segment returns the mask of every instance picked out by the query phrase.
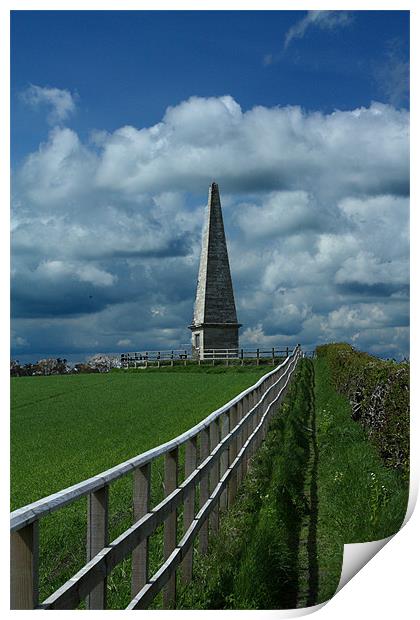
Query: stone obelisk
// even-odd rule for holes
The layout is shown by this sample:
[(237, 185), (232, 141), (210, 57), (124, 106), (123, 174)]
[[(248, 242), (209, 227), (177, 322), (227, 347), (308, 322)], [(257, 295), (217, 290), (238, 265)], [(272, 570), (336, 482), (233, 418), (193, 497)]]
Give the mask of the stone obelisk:
[(204, 231), (193, 320), (189, 327), (192, 331), (192, 351), (194, 357), (203, 358), (205, 349), (238, 349), (239, 344), (238, 335), (240, 324), (238, 324), (232, 283), (222, 213), (218, 186), (214, 181), (210, 186)]

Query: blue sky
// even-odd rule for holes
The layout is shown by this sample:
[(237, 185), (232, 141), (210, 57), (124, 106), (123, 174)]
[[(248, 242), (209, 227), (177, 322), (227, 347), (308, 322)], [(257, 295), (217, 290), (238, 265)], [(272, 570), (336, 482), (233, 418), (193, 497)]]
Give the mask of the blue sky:
[(78, 359), (95, 352), (169, 348), (188, 342), (198, 265), (201, 229), (208, 185), (215, 177), (221, 189), (243, 344), (293, 344), (299, 341), (309, 348), (328, 340), (347, 340), (378, 355), (400, 357), (408, 354), (408, 11), (198, 11), (102, 12), (84, 11), (21, 11), (11, 13), (11, 103), (13, 302), (12, 355), (24, 361), (46, 354)]
[(390, 76), (395, 67), (408, 61), (409, 11), (381, 11), (345, 12), (348, 17), (344, 24), (329, 28), (309, 26), (304, 36), (293, 40), (284, 48), (285, 38), (289, 30), (306, 16), (304, 11), (132, 11), (19, 11), (12, 14), (12, 49), (13, 155), (20, 159), (46, 135), (43, 113), (29, 115), (27, 107), (19, 101), (21, 93), (31, 84), (51, 85), (80, 95), (79, 111), (70, 124), (85, 136), (94, 128), (112, 130), (126, 124), (143, 127), (158, 123), (167, 108), (192, 96), (208, 97), (229, 94), (246, 110), (254, 106), (299, 105), (308, 110), (330, 111), (369, 105), (372, 100), (382, 101), (396, 98), (396, 105), (408, 105), (407, 93), (396, 84), (394, 93), (388, 93)]

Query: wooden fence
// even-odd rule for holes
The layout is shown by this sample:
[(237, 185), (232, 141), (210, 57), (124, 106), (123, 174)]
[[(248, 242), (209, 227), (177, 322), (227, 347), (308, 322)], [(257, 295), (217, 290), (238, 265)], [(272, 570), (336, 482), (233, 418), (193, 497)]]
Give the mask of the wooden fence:
[(121, 366), (125, 368), (142, 366), (146, 366), (151, 363), (159, 367), (163, 365), (187, 364), (187, 362), (195, 362), (199, 364), (203, 362), (232, 361), (243, 365), (246, 360), (253, 361), (259, 366), (260, 361), (268, 360), (274, 365), (279, 358), (287, 357), (292, 354), (292, 349), (286, 346), (283, 350), (274, 347), (267, 349), (262, 348), (250, 349), (204, 349), (203, 354), (201, 359), (193, 355), (191, 350), (186, 349), (178, 350), (156, 351), (131, 352), (121, 354)]
[[(250, 458), (264, 439), (269, 421), (283, 399), (291, 377), (302, 354), (298, 344), (290, 356), (281, 364), (266, 374), (255, 384), (212, 413), (200, 423), (174, 439), (89, 479), (15, 511), (11, 515), (11, 609), (74, 609), (85, 599), (88, 609), (106, 609), (106, 578), (116, 566), (131, 555), (132, 566), (131, 601), (126, 609), (143, 609), (148, 607), (156, 595), (163, 589), (164, 608), (173, 608), (176, 603), (176, 571), (179, 566), (183, 583), (188, 583), (192, 579), (193, 563), (192, 545), (198, 535), (200, 553), (207, 553), (209, 527), (215, 533), (218, 528), (219, 511), (225, 509), (233, 502), (237, 488), (246, 473)], [(70, 579), (40, 604), (38, 593), (39, 521), (46, 515), (71, 503), (87, 495), (87, 563)], [(108, 543), (108, 500), (110, 484), (131, 473), (133, 477), (133, 525), (114, 540)], [(162, 564), (153, 575), (149, 575), (148, 557), (149, 538), (162, 523), (164, 524), (164, 555)], [(165, 498), (151, 509), (150, 502), (152, 461), (163, 455)], [(180, 448), (184, 449), (185, 477), (182, 483), (178, 483)], [(177, 541), (177, 514), (183, 506), (183, 536)], [(198, 490), (199, 506), (197, 513), (195, 507), (195, 495)]]

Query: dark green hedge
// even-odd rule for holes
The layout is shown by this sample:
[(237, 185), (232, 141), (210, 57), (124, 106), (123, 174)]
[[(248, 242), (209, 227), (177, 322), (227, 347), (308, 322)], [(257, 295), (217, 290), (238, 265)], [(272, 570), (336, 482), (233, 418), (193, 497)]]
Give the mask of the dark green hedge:
[(376, 445), (386, 465), (401, 471), (406, 479), (409, 474), (409, 362), (385, 361), (356, 350), (346, 343), (335, 343), (316, 347), (317, 357), (327, 359), (330, 370), (332, 381), (337, 391), (349, 398), (352, 408), (352, 417), (362, 423), (367, 430), (370, 438)]

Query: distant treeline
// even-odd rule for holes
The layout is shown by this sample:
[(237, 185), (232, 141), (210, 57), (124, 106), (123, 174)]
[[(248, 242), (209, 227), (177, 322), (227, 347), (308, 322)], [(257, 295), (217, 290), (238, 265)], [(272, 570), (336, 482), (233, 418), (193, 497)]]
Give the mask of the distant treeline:
[(351, 403), (353, 419), (361, 422), (366, 429), (370, 438), (375, 444), (386, 465), (401, 471), (406, 479), (409, 474), (409, 363), (405, 361), (398, 363), (392, 360), (385, 361), (362, 352), (357, 351), (349, 345), (344, 343), (333, 344), (318, 346), (316, 352), (318, 358), (325, 358), (328, 362), (332, 381), (336, 390), (347, 397)]
[(120, 367), (120, 362), (117, 357), (97, 354), (88, 359), (85, 363), (78, 363), (73, 366), (69, 365), (66, 359), (58, 358), (52, 358), (42, 359), (34, 363), (20, 364), (18, 360), (11, 360), (10, 367), (10, 374), (12, 377), (29, 376), (44, 376), (70, 374), (101, 373), (108, 372), (113, 368)]

